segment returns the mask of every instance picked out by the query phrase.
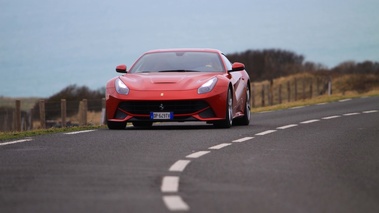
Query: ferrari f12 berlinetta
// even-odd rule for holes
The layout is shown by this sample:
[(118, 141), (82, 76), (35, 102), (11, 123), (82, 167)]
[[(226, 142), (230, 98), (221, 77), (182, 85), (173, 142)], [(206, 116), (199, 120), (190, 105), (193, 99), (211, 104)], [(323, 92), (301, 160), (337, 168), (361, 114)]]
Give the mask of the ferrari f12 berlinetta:
[(221, 51), (213, 49), (165, 49), (161, 50), (154, 50), (144, 53), (128, 71), (126, 65), (120, 65), (116, 67), (116, 71), (123, 74), (108, 81), (106, 85), (106, 108), (107, 124), (109, 129), (125, 129), (127, 123), (131, 122), (135, 127), (151, 127), (154, 122), (168, 122), (203, 121), (220, 128), (229, 128), (233, 125), (248, 125), (251, 117), (250, 110), (250, 79), (248, 74), (245, 70), (244, 64), (237, 62), (231, 63)]

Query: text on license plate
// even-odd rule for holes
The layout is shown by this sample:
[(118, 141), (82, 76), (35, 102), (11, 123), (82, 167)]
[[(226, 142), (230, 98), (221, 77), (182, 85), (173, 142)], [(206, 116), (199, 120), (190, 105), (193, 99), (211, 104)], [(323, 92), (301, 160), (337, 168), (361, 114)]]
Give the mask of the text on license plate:
[(150, 115), (150, 119), (155, 120), (172, 120), (174, 116), (173, 113), (174, 112), (151, 112)]

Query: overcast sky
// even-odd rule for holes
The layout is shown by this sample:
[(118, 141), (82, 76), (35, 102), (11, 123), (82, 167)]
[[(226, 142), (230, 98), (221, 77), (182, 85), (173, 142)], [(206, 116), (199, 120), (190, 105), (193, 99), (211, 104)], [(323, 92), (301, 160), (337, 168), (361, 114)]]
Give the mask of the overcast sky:
[(50, 96), (71, 84), (86, 85), (93, 89), (103, 87), (108, 80), (117, 74), (114, 70), (116, 65), (124, 63), (129, 66), (144, 52), (150, 49), (184, 47), (204, 47), (220, 49), (227, 54), (252, 49), (260, 49), (277, 48), (291, 51), (304, 56), (305, 60), (323, 64), (331, 68), (344, 61), (351, 60), (359, 62), (366, 60), (379, 61), (379, 0), (373, 0), (199, 0), (66, 0), (62, 1), (52, 0), (0, 0), (0, 95), (22, 97), (31, 96), (46, 97)]

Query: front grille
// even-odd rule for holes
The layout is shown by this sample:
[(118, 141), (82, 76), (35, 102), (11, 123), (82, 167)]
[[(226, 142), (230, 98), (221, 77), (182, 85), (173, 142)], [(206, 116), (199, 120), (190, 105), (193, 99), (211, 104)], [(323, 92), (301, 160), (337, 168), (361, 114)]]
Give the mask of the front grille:
[(144, 115), (148, 115), (152, 112), (173, 112), (175, 115), (180, 114), (191, 114), (200, 110), (207, 108), (208, 104), (204, 101), (126, 101), (128, 102), (123, 102), (119, 104), (119, 108), (128, 113), (133, 114)]

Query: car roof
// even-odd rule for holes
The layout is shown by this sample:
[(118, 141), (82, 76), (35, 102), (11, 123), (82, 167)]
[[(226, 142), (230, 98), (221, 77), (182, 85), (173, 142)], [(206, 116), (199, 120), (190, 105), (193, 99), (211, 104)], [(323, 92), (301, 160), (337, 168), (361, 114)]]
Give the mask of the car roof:
[(185, 52), (188, 51), (205, 52), (211, 52), (223, 54), (222, 53), (220, 50), (209, 48), (171, 48), (169, 49), (157, 49), (148, 51), (145, 53), (151, 53), (168, 52), (174, 52), (181, 51)]

